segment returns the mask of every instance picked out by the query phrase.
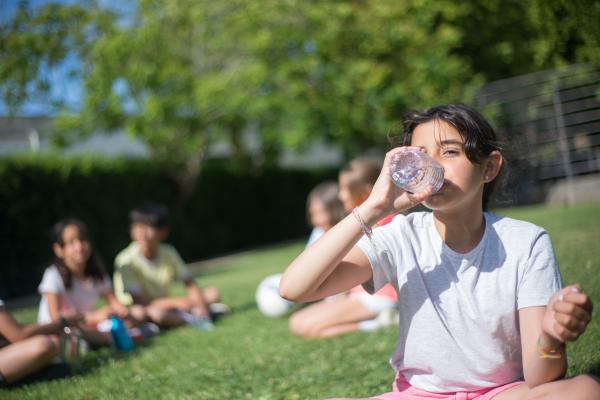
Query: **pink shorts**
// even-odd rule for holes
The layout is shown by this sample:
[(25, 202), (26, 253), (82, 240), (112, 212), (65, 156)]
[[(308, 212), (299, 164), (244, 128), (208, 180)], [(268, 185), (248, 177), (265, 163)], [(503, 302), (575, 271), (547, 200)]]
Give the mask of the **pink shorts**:
[(512, 382), (498, 387), (482, 389), (477, 391), (467, 392), (445, 393), (435, 393), (422, 390), (413, 387), (409, 384), (401, 373), (397, 373), (393, 387), (393, 391), (377, 396), (370, 398), (373, 400), (424, 400), (428, 399), (455, 400), (491, 400), (495, 396), (508, 389), (523, 383), (523, 381)]

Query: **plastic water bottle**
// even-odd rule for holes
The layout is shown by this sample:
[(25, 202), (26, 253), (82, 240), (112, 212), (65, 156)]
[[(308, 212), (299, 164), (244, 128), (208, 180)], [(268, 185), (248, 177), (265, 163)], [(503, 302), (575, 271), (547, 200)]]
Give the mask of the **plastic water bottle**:
[(129, 335), (126, 327), (123, 321), (118, 318), (114, 316), (111, 316), (110, 320), (112, 324), (110, 332), (113, 339), (115, 345), (118, 350), (126, 352), (134, 349), (134, 343), (132, 339)]
[(406, 148), (399, 152), (393, 156), (390, 171), (391, 178), (394, 184), (408, 192), (413, 193), (418, 193), (426, 189), (429, 185), (433, 187), (433, 192), (439, 191), (444, 182), (444, 170), (442, 166), (425, 153), (419, 150)]
[(67, 363), (77, 372), (81, 367), (81, 359), (89, 350), (89, 344), (80, 336), (80, 332), (65, 326), (64, 330), (64, 334), (60, 336), (60, 357), (62, 361)]

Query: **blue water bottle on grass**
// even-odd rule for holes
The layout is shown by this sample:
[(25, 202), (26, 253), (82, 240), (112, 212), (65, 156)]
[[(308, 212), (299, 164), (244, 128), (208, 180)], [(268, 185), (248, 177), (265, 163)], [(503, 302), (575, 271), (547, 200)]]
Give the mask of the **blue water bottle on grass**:
[(111, 334), (114, 343), (117, 349), (124, 352), (131, 351), (134, 347), (134, 343), (132, 339), (129, 335), (126, 327), (123, 321), (115, 316), (111, 316), (110, 319), (112, 324), (111, 329)]

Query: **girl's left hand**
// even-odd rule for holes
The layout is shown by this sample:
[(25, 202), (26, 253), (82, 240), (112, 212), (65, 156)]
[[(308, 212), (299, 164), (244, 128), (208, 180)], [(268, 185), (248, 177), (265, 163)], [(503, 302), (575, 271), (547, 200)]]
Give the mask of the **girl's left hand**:
[(593, 305), (588, 295), (584, 293), (579, 284), (575, 284), (563, 288), (552, 296), (546, 308), (542, 326), (543, 330), (548, 334), (562, 342), (571, 341), (575, 341), (585, 330), (587, 325), (591, 320)]

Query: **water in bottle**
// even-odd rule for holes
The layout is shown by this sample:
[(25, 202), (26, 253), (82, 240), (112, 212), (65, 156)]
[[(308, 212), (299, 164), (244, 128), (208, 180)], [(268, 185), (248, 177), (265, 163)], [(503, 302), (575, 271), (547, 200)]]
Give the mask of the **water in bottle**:
[(418, 193), (426, 189), (429, 185), (433, 187), (433, 192), (437, 192), (442, 186), (444, 182), (444, 170), (442, 166), (425, 153), (416, 149), (405, 148), (393, 156), (390, 168), (390, 173), (392, 181), (399, 187), (411, 193)]

